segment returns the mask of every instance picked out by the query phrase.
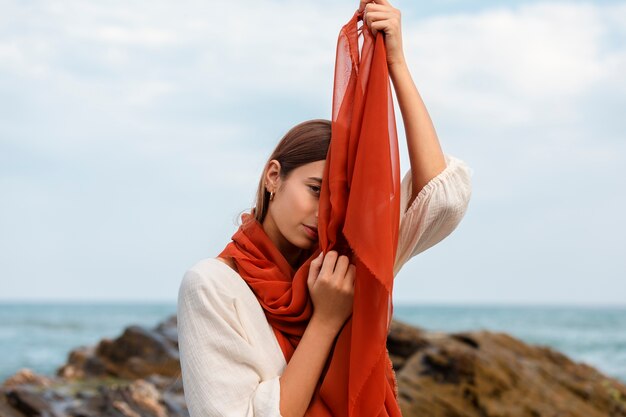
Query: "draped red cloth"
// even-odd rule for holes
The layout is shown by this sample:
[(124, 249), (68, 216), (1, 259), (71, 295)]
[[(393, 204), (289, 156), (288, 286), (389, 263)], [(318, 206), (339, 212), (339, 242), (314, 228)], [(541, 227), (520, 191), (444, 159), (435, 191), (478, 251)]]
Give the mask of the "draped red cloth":
[[(402, 417), (397, 401), (397, 386), (386, 344), (392, 313), (393, 269), (398, 240), (400, 201), (400, 170), (396, 128), (383, 33), (379, 31), (374, 38), (362, 23), (362, 12), (357, 11), (341, 29), (337, 43), (332, 113), (332, 131), (319, 198), (318, 227), (319, 245), (303, 254), (308, 257), (298, 269), (294, 270), (264, 231), (262, 226), (251, 213), (243, 213), (241, 225), (219, 256), (233, 259), (240, 274), (255, 294), (275, 334), (287, 362), (293, 355), (313, 313), (313, 306), (308, 291), (307, 280), (310, 262), (322, 251), (334, 250), (349, 257), (356, 266), (353, 312), (336, 338), (306, 414), (310, 417)], [(360, 35), (364, 43), (359, 47)]]

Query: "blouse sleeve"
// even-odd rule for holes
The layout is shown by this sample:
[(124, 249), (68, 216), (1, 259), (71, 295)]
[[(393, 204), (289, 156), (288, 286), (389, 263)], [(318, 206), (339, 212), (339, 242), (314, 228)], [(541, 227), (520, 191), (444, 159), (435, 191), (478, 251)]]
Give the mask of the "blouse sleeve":
[(446, 168), (427, 183), (409, 205), (412, 192), (412, 181), (411, 170), (407, 171), (401, 183), (401, 207), (398, 246), (394, 268), (394, 276), (409, 259), (438, 243), (450, 234), (457, 226), (465, 214), (471, 195), (471, 177), (474, 171), (461, 160), (453, 156), (445, 154)]
[(280, 394), (279, 376), (263, 380), (258, 371), (258, 365), (263, 359), (248, 341), (244, 329), (239, 320), (235, 306), (235, 300), (218, 287), (192, 270), (188, 270), (183, 278), (179, 289), (177, 307), (177, 321), (180, 358), (185, 400), (191, 417), (282, 417), (279, 410)]

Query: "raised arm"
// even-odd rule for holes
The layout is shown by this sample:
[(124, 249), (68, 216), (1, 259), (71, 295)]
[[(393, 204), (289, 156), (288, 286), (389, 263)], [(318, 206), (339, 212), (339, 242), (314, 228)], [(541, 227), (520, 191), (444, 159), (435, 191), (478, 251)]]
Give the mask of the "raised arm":
[(414, 200), (422, 188), (432, 179), (446, 168), (446, 162), (432, 122), (419, 93), (413, 81), (406, 62), (402, 46), (401, 23), (401, 15), (399, 10), (395, 8), (386, 0), (362, 0), (360, 9), (365, 9), (364, 20), (374, 35), (379, 31), (385, 36), (385, 42), (389, 72), (394, 88), (404, 124), (411, 168), (412, 184), (412, 193), (410, 203)]
[(407, 65), (403, 62), (390, 66), (390, 73), (401, 111), (404, 124), (412, 176), (412, 194), (410, 200), (412, 202), (425, 185), (433, 178), (444, 170), (446, 165), (443, 153), (430, 117), (418, 91), (414, 84)]

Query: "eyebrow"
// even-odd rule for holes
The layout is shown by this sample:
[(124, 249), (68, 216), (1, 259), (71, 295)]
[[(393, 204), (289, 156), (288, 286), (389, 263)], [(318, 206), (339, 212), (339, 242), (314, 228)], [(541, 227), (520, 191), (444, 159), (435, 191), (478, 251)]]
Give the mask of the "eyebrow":
[(313, 180), (321, 183), (322, 182), (322, 178), (316, 177), (308, 177), (307, 179)]

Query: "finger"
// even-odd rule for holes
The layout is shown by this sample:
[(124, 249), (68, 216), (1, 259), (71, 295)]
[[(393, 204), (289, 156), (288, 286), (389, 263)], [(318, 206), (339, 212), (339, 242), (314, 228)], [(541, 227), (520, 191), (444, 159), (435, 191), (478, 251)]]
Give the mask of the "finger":
[[(370, 26), (376, 22), (385, 22), (381, 27), (386, 29), (389, 26), (395, 25), (395, 21), (396, 17), (394, 13), (387, 11), (382, 12), (377, 12), (371, 13), (370, 17), (368, 13), (368, 17), (370, 20)], [(381, 29), (379, 26), (375, 29)]]
[(388, 20), (392, 18), (393, 17), (391, 12), (380, 11), (378, 12), (368, 12), (364, 15), (364, 19), (368, 25), (369, 26), (371, 27), (372, 23), (376, 22), (377, 21)]
[(320, 253), (315, 259), (310, 262), (309, 267), (309, 274), (308, 278), (309, 284), (314, 284), (317, 279), (320, 270), (322, 265), (323, 256), (323, 252), (321, 250)]
[(383, 5), (377, 4), (372, 2), (367, 4), (366, 3), (364, 10), (365, 14), (368, 14), (374, 11), (387, 11), (391, 10), (387, 7)]
[(387, 19), (388, 20), (379, 20), (371, 23), (369, 27), (372, 32), (373, 36), (374, 35), (379, 31), (383, 31), (384, 34), (384, 29), (388, 27), (390, 25), (391, 21)]
[(384, 20), (389, 19), (393, 17), (393, 13), (388, 11), (367, 11), (365, 15), (364, 15), (366, 19), (367, 19), (371, 22), (380, 20)]
[(344, 282), (345, 286), (345, 288), (350, 289), (354, 287), (356, 279), (356, 265), (354, 264), (350, 264), (346, 273)]
[(335, 268), (334, 273), (339, 279), (343, 279), (346, 274), (349, 264), (349, 259), (346, 255), (341, 255), (338, 259)]
[(320, 252), (317, 257), (313, 259), (310, 263), (310, 269), (319, 271), (321, 268), (324, 257), (323, 251), (320, 251)]
[(388, 6), (391, 6), (390, 2), (387, 0), (373, 0), (375, 3)]
[(371, 2), (373, 0), (360, 0), (360, 4), (358, 10), (358, 12), (362, 12), (365, 8), (366, 4)]
[(337, 250), (330, 250), (325, 254), (320, 274), (324, 276), (328, 275), (332, 275), (334, 270), (338, 255)]

